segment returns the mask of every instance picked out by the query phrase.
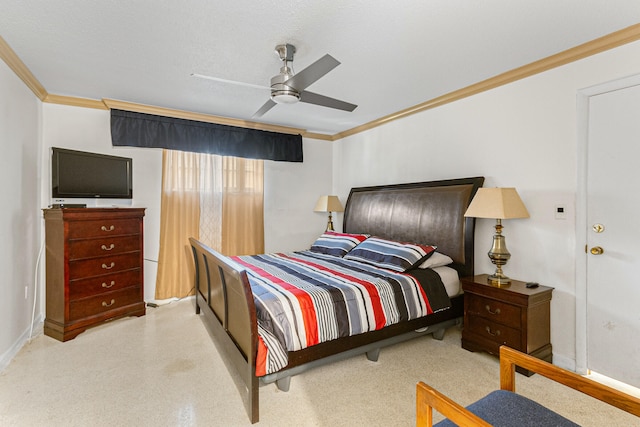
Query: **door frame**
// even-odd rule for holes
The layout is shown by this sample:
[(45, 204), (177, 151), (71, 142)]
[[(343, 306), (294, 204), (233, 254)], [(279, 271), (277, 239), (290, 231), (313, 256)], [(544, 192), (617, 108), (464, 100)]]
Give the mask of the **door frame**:
[(587, 259), (586, 246), (588, 238), (587, 209), (587, 170), (589, 123), (589, 103), (591, 97), (635, 86), (640, 85), (640, 74), (636, 74), (578, 90), (577, 97), (577, 180), (576, 203), (575, 231), (576, 241), (575, 263), (576, 335), (575, 341), (576, 345), (576, 373), (583, 374), (588, 373), (587, 358)]

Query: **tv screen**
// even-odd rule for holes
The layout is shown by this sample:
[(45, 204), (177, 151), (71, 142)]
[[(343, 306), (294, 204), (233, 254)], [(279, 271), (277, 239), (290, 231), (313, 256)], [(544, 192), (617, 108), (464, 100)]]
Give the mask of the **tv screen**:
[(128, 158), (94, 153), (85, 152), (53, 147), (52, 152), (52, 198), (109, 198), (132, 199), (132, 159)]

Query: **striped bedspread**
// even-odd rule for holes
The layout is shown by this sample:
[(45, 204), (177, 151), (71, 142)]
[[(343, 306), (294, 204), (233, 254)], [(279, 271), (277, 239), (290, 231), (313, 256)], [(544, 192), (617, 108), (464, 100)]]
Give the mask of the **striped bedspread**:
[[(395, 272), (340, 258), (308, 251), (233, 257), (231, 258), (246, 269), (255, 299), (258, 322), (259, 343), (256, 375), (261, 376), (281, 370), (288, 364), (287, 353), (341, 337), (377, 330), (389, 325), (421, 317), (450, 307), (450, 302), (439, 276), (431, 270), (413, 270), (411, 274)], [(417, 279), (418, 273), (424, 277)]]

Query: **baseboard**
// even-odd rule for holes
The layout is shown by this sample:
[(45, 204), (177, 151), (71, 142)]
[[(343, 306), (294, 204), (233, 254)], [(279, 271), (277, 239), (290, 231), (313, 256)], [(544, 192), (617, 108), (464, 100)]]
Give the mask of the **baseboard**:
[(575, 358), (571, 358), (558, 354), (555, 351), (553, 354), (553, 364), (559, 367), (575, 372), (576, 368), (576, 362)]
[(44, 319), (40, 314), (34, 322), (33, 333), (31, 330), (31, 325), (29, 325), (8, 350), (0, 356), (0, 372), (3, 372), (9, 365), (13, 359), (28, 341), (42, 334)]

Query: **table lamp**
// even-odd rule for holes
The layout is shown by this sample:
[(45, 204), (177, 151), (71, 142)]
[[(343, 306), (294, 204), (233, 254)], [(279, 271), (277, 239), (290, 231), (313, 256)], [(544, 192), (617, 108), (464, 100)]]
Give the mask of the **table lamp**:
[(488, 254), (491, 261), (496, 267), (496, 272), (492, 275), (488, 276), (488, 283), (497, 287), (508, 287), (511, 283), (511, 279), (503, 274), (502, 266), (506, 264), (511, 255), (507, 249), (504, 236), (502, 234), (502, 219), (528, 218), (529, 214), (515, 188), (480, 188), (477, 192), (464, 215), (465, 217), (486, 218), (491, 218), (496, 219), (496, 223), (495, 227), (496, 233), (493, 237), (493, 244)]
[(332, 220), (332, 212), (343, 212), (344, 210), (342, 205), (338, 197), (334, 195), (326, 195), (320, 197), (315, 207), (314, 212), (328, 212), (328, 222), (326, 231), (334, 231), (334, 228)]

